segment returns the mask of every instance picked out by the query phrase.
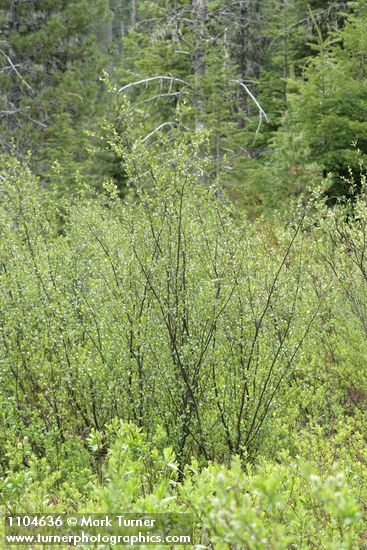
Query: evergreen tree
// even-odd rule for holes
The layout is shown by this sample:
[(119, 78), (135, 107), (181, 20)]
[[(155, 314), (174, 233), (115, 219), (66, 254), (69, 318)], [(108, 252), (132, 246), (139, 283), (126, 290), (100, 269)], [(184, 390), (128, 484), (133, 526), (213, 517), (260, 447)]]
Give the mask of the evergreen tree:
[(86, 151), (87, 145), (86, 129), (90, 129), (102, 115), (103, 93), (100, 77), (103, 68), (107, 65), (109, 41), (108, 25), (111, 15), (107, 0), (35, 0), (30, 2), (25, 0), (12, 0), (10, 8), (8, 2), (3, 2), (2, 25), (5, 38), (1, 47), (2, 70), (0, 75), (2, 92), (1, 99), (1, 118), (2, 148), (6, 150), (12, 149), (15, 141), (17, 153), (22, 156), (30, 149), (35, 171), (47, 180), (53, 163), (59, 160), (67, 181), (77, 169), (91, 176), (96, 164), (91, 165)]
[(163, 127), (169, 131), (177, 122), (178, 110), (185, 130), (208, 129), (210, 134), (209, 156), (212, 160), (209, 179), (219, 178), (229, 184), (234, 175), (225, 169), (231, 165), (235, 173), (237, 160), (243, 156), (246, 146), (250, 147), (258, 130), (259, 109), (263, 117), (263, 112), (255, 97), (257, 93), (248, 79), (256, 74), (260, 65), (261, 49), (257, 48), (254, 29), (250, 38), (244, 38), (243, 27), (257, 28), (250, 20), (254, 12), (254, 20), (261, 21), (256, 12), (258, 4), (246, 11), (243, 3), (197, 1), (192, 3), (184, 0), (180, 2), (167, 2), (156, 5), (143, 1), (137, 4), (136, 25), (123, 40), (122, 54), (123, 59), (116, 72), (121, 93), (125, 93), (134, 106), (137, 118), (143, 125), (145, 136), (154, 136), (155, 130)]
[(282, 183), (279, 187), (279, 199), (290, 193), (298, 192), (311, 183), (316, 183), (330, 171), (333, 175), (333, 183), (330, 190), (331, 195), (347, 193), (348, 184), (344, 179), (349, 177), (350, 169), (355, 172), (355, 178), (359, 170), (360, 157), (355, 152), (356, 147), (361, 150), (362, 158), (366, 158), (367, 150), (365, 113), (367, 102), (367, 89), (365, 52), (367, 47), (367, 8), (364, 2), (348, 4), (352, 9), (341, 28), (337, 26), (325, 38), (315, 18), (313, 22), (317, 33), (317, 42), (311, 45), (317, 55), (309, 58), (304, 67), (302, 77), (288, 82), (288, 113), (274, 139), (274, 153), (270, 161), (273, 167), (279, 166), (279, 178)]

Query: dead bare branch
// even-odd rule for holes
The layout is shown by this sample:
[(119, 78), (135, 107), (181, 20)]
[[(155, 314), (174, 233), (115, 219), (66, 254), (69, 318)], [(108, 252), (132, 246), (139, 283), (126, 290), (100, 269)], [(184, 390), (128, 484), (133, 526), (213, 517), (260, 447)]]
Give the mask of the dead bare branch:
[(22, 76), (18, 70), (16, 65), (14, 65), (11, 59), (4, 51), (5, 50), (0, 49), (0, 52), (5, 58), (14, 72), (15, 72), (22, 82), (26, 87), (32, 94), (36, 94), (35, 93), (34, 89), (30, 86)]
[(142, 101), (138, 102), (134, 104), (134, 107), (136, 107), (145, 103), (146, 103), (165, 97), (176, 97), (180, 95), (182, 93), (178, 91), (177, 92), (161, 93), (150, 97)]
[(165, 80), (167, 81), (180, 83), (191, 87), (190, 83), (180, 78), (173, 77), (167, 76), (153, 76), (155, 77), (151, 77), (147, 78), (134, 82), (128, 84), (121, 87), (118, 91), (118, 93), (119, 93), (132, 87), (135, 86), (153, 81), (160, 80), (161, 82)]
[(168, 121), (170, 122), (165, 122), (160, 125), (157, 127), (141, 140), (143, 144), (145, 142), (157, 132), (161, 129), (166, 126), (170, 126), (173, 127), (177, 124), (174, 122)]
[(246, 85), (242, 81), (238, 80), (230, 80), (230, 82), (238, 84), (243, 88), (255, 104), (258, 109), (259, 115), (259, 121), (258, 126), (256, 130), (255, 137), (255, 139), (262, 125), (262, 122), (263, 116), (268, 124), (270, 121), (266, 113), (255, 96), (252, 93)]

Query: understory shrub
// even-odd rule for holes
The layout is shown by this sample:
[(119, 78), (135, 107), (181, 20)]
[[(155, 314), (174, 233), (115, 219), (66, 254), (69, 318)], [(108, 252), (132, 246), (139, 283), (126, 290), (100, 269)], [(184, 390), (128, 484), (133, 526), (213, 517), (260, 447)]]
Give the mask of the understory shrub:
[[(253, 459), (261, 447), (265, 434), (287, 403), (291, 381), (297, 371), (306, 340), (318, 325), (325, 284), (313, 282), (301, 236), (304, 214), (297, 215), (290, 227), (274, 229), (248, 223), (210, 188), (198, 187), (195, 166), (187, 172), (190, 159), (197, 157), (198, 143), (178, 143), (165, 167), (138, 148), (128, 167), (139, 157), (141, 169), (149, 169), (156, 184), (122, 201), (111, 187), (106, 194), (90, 197), (88, 190), (81, 189), (80, 195), (62, 203), (52, 203), (25, 169), (9, 162), (2, 182), (0, 215), (1, 243), (1, 355), (2, 417), (8, 433), (0, 442), (5, 457), (13, 438), (26, 437), (32, 449), (43, 457), (49, 448), (64, 448), (72, 433), (84, 440), (92, 429), (101, 432), (114, 416), (134, 423), (152, 434), (160, 423), (182, 466), (194, 455), (205, 461), (216, 458), (225, 461), (233, 453)], [(103, 456), (104, 434), (98, 452)]]
[(197, 548), (303, 548), (349, 549), (362, 547), (366, 538), (366, 419), (367, 379), (365, 373), (367, 321), (367, 229), (366, 182), (361, 178), (361, 192), (327, 209), (322, 192), (295, 206), (285, 217), (250, 222), (211, 187), (200, 181), (205, 164), (200, 136), (182, 136), (164, 144), (162, 155), (160, 139), (148, 149), (129, 127), (129, 116), (120, 136), (111, 131), (110, 146), (122, 160), (131, 188), (123, 199), (111, 182), (98, 195), (80, 182), (76, 194), (63, 199), (46, 192), (25, 166), (4, 157), (0, 173), (0, 492), (3, 512), (89, 511), (98, 512), (192, 512)]
[[(112, 513), (127, 512), (140, 513), (184, 512), (192, 515), (194, 530), (194, 545), (186, 548), (261, 549), (320, 548), (331, 550), (361, 548), (365, 539), (366, 471), (367, 452), (357, 425), (342, 426), (332, 442), (327, 443), (321, 431), (311, 440), (318, 445), (313, 452), (302, 437), (298, 442), (305, 456), (290, 457), (286, 452), (276, 463), (263, 460), (255, 467), (249, 465), (244, 468), (240, 458), (234, 456), (229, 467), (216, 463), (200, 468), (196, 459), (187, 464), (179, 482), (179, 467), (172, 448), (162, 447), (161, 435), (157, 434), (155, 444), (148, 441), (142, 431), (132, 425), (114, 421), (109, 427), (107, 462), (103, 470), (103, 481), (90, 477), (86, 492), (70, 493), (73, 482), (60, 484), (54, 474), (47, 474), (42, 458), (32, 460), (25, 480), (13, 473), (1, 484), (9, 511), (16, 502), (17, 512), (55, 513), (67, 510), (82, 513)], [(332, 458), (333, 448), (348, 444), (352, 433), (358, 442), (351, 453)], [(22, 505), (10, 488), (22, 482)], [(359, 462), (358, 471), (354, 471), (354, 461), (358, 455)]]

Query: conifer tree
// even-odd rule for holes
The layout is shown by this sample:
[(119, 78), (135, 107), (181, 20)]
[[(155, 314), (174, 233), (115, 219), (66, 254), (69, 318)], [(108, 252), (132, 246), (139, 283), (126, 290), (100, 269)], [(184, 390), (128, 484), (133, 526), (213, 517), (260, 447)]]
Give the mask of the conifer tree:
[[(333, 196), (347, 193), (350, 170), (354, 171), (354, 177), (358, 179), (360, 159), (366, 158), (367, 150), (365, 113), (367, 104), (367, 88), (365, 51), (367, 47), (367, 8), (364, 2), (348, 4), (350, 11), (342, 25), (337, 25), (325, 35), (314, 16), (315, 39), (311, 46), (316, 55), (310, 56), (304, 66), (302, 76), (288, 80), (288, 113), (283, 116), (283, 121), (273, 140), (273, 154), (268, 163), (276, 173), (278, 167), (278, 202), (288, 196), (303, 190), (311, 184), (318, 184), (321, 178), (328, 173), (332, 173), (332, 183), (329, 193)], [(356, 155), (356, 147), (361, 151), (361, 155)]]
[(10, 7), (8, 2), (2, 2), (2, 15), (1, 23), (4, 39), (1, 44), (1, 68), (0, 79), (2, 89), (0, 110), (1, 118), (2, 150), (12, 150), (15, 144), (18, 155), (23, 156), (30, 150), (34, 168), (47, 181), (53, 162), (58, 161), (62, 167), (65, 175), (84, 169), (88, 172), (87, 138), (83, 131), (90, 128), (102, 114), (103, 93), (100, 78), (103, 69), (108, 63), (109, 33), (108, 26), (111, 16), (107, 0), (64, 0), (33, 0), (12, 0)]

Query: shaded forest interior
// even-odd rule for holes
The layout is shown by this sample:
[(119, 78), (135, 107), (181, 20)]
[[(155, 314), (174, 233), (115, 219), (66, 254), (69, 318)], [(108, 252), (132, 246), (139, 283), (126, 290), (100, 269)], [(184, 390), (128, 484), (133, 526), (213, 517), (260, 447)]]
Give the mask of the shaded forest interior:
[(253, 216), (279, 208), (330, 174), (329, 195), (333, 198), (348, 193), (346, 182), (350, 168), (359, 173), (359, 164), (366, 151), (366, 80), (366, 7), (364, 2), (332, 2), (323, 0), (253, 1), (167, 1), (158, 3), (140, 0), (48, 1), (13, 0), (2, 2), (0, 14), (1, 39), (1, 149), (23, 158), (30, 153), (31, 167), (44, 184), (68, 192), (74, 187), (76, 173), (98, 189), (105, 178), (112, 178), (123, 194), (127, 185), (124, 163), (106, 143), (103, 128), (109, 123), (120, 131), (116, 106), (117, 96), (125, 96), (133, 107), (135, 124), (140, 127), (141, 137), (152, 143), (160, 129), (168, 135), (173, 127), (187, 133), (200, 129), (209, 131), (208, 143), (203, 151), (208, 160), (206, 180), (214, 181)]

